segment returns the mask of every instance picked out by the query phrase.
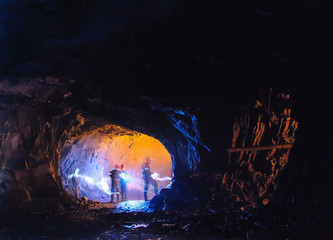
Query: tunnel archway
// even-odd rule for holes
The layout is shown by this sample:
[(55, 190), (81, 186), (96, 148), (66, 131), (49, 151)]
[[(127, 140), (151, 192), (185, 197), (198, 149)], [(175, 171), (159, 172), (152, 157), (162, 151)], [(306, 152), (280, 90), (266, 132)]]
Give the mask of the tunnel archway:
[[(142, 200), (144, 183), (141, 174), (141, 167), (147, 157), (152, 157), (151, 168), (155, 179), (158, 183), (159, 190), (168, 186), (173, 175), (172, 170), (172, 160), (170, 154), (159, 140), (145, 134), (113, 125), (108, 125), (80, 135), (67, 140), (61, 150), (59, 166), (59, 171), (63, 188), (68, 194), (77, 198), (86, 197), (88, 200), (102, 202), (109, 202), (111, 193), (110, 189), (111, 181), (109, 174), (110, 170), (117, 165), (125, 164), (128, 175), (127, 191), (128, 193), (128, 200)], [(154, 191), (150, 185), (148, 195), (149, 199), (154, 196)]]

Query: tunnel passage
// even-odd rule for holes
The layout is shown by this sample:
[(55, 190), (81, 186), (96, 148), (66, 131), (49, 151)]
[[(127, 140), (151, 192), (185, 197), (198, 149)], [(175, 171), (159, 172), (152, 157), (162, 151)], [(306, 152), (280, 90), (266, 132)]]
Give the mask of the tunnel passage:
[[(48, 77), (18, 80), (13, 83), (9, 81), (0, 81), (0, 105), (2, 104), (0, 121), (1, 125), (0, 178), (0, 197), (15, 208), (23, 207), (31, 202), (44, 201), (48, 203), (65, 200), (70, 202), (77, 197), (84, 197), (87, 193), (96, 195), (88, 195), (87, 199), (99, 201), (109, 201), (108, 189), (110, 182), (107, 174), (110, 166), (105, 166), (106, 159), (94, 165), (94, 172), (108, 179), (99, 183), (96, 176), (92, 179), (88, 171), (93, 169), (90, 165), (90, 160), (96, 161), (97, 157), (106, 158), (101, 148), (107, 145), (103, 139), (111, 146), (114, 142), (114, 154), (120, 156), (122, 151), (119, 144), (126, 135), (127, 139), (124, 149), (131, 149), (122, 157), (132, 156), (137, 142), (143, 136), (155, 138), (158, 143), (156, 148), (162, 148), (168, 153), (169, 161), (168, 173), (161, 174), (160, 165), (160, 159), (153, 154), (151, 145), (138, 159), (151, 155), (154, 159), (151, 166), (153, 172), (159, 172), (161, 178), (173, 176), (171, 189), (178, 190), (190, 174), (196, 171), (200, 162), (200, 157), (198, 149), (205, 146), (201, 141), (197, 127), (197, 119), (192, 112), (177, 108), (151, 98), (134, 97), (127, 102), (117, 101), (116, 105), (110, 100), (91, 102), (86, 96), (74, 91), (75, 86), (68, 80)], [(143, 199), (143, 187), (141, 184), (139, 195), (135, 196), (134, 189), (129, 190), (129, 198)], [(169, 184), (169, 180), (164, 182), (159, 181), (159, 190)], [(97, 187), (91, 185), (92, 180), (105, 187), (101, 190)], [(88, 146), (89, 139), (92, 144), (90, 150), (84, 151), (78, 150)], [(96, 167), (100, 170), (103, 166), (105, 172), (97, 172)], [(43, 205), (35, 204), (33, 211)], [(143, 184), (143, 179), (139, 176), (138, 183)], [(131, 165), (127, 163), (127, 171)], [(86, 189), (82, 186), (84, 180)], [(116, 126), (110, 122), (126, 128)], [(141, 166), (142, 162), (137, 164)]]
[[(144, 134), (117, 126), (109, 125), (102, 129), (98, 129), (66, 141), (61, 151), (59, 171), (61, 178), (63, 187), (66, 192), (75, 197), (80, 198), (85, 197), (89, 200), (103, 202), (109, 202), (111, 192), (110, 188), (111, 182), (109, 175), (110, 170), (117, 165), (125, 164), (127, 175), (127, 184), (128, 200), (139, 200), (143, 199), (143, 193), (144, 183), (142, 178), (141, 167), (148, 156), (153, 159), (150, 166), (159, 189), (167, 187), (170, 183), (172, 172), (171, 168), (172, 162), (170, 154), (159, 140)], [(154, 196), (153, 186), (149, 186), (148, 199)], [(103, 131), (108, 128), (107, 132)], [(114, 130), (109, 131), (110, 128)]]

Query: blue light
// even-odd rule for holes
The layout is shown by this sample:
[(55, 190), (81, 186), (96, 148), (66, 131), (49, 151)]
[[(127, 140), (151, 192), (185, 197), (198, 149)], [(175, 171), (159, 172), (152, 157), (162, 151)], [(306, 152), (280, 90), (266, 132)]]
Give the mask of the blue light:
[(200, 146), (204, 148), (208, 151), (210, 152), (211, 151), (206, 145), (202, 143), (199, 133), (197, 123), (197, 119), (194, 114), (192, 114), (183, 110), (175, 109), (171, 109), (171, 113), (169, 114), (169, 118), (171, 122), (184, 136), (187, 140), (188, 146), (187, 158), (187, 162), (189, 163), (192, 170), (195, 170), (197, 166), (200, 161), (200, 157), (197, 153), (197, 147)]
[(91, 177), (84, 174), (79, 174), (79, 168), (77, 168), (73, 174), (68, 175), (68, 179), (75, 177), (75, 179), (80, 179), (84, 181), (87, 184), (92, 187), (96, 187), (104, 192), (109, 195), (111, 194), (110, 187), (108, 183), (108, 181), (109, 179), (104, 177), (99, 180), (101, 181), (95, 181), (94, 178)]
[(130, 178), (128, 174), (124, 172), (120, 174), (120, 178), (124, 181), (127, 182)]
[(152, 175), (151, 173), (151, 177), (155, 180), (162, 181), (169, 181), (173, 179), (170, 177), (164, 176), (166, 177), (159, 177), (160, 174), (156, 172), (155, 171)]

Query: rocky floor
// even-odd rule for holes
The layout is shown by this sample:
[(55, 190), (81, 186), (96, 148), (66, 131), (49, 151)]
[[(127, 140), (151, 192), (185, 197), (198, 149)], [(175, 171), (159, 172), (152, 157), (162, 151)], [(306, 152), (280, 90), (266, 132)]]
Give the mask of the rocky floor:
[(85, 204), (80, 203), (68, 206), (57, 207), (63, 211), (39, 211), (29, 214), (25, 214), (13, 211), (3, 206), (0, 212), (0, 239), (59, 239), (63, 240), (84, 239), (88, 240), (97, 239), (101, 240), (122, 239), (219, 239), (301, 239), (295, 237), (295, 230), (292, 225), (285, 225), (285, 220), (267, 213), (263, 213), (259, 216), (256, 212), (240, 211), (227, 211), (223, 213), (213, 213), (209, 214), (192, 211), (152, 211), (149, 206), (150, 202), (138, 201), (127, 201), (116, 204), (112, 204), (108, 203), (102, 204), (95, 203)]

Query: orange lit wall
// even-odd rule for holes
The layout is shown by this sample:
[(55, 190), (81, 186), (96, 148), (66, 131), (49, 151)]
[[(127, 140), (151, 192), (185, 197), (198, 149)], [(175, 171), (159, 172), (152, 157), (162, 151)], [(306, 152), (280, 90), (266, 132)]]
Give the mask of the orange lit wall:
[[(141, 166), (146, 161), (146, 157), (150, 157), (153, 159), (151, 165), (151, 171), (158, 173), (160, 178), (167, 177), (172, 178), (172, 172), (171, 170), (172, 164), (171, 156), (160, 141), (147, 135), (113, 125), (107, 125), (102, 128), (96, 129), (93, 131), (87, 132), (68, 140), (63, 148), (64, 155), (61, 156), (60, 169), (64, 188), (72, 195), (80, 198), (85, 196), (90, 200), (95, 200), (105, 202), (109, 201), (109, 191), (111, 183), (109, 175), (110, 170), (117, 165), (125, 164), (127, 173), (130, 177), (127, 185), (128, 193), (128, 200), (143, 200), (143, 180), (141, 174)], [(158, 180), (158, 186), (159, 190), (169, 185), (171, 180), (162, 181)], [(148, 198), (153, 198), (153, 187), (149, 186)], [(73, 186), (73, 177), (75, 181), (76, 186)], [(78, 168), (79, 172), (75, 174)]]
[[(141, 175), (141, 167), (147, 157), (152, 157), (151, 171), (159, 173), (160, 177), (171, 177), (171, 159), (170, 155), (161, 142), (154, 138), (143, 134), (131, 135), (127, 135), (115, 137), (111, 140), (106, 153), (105, 156), (107, 160), (106, 169), (111, 169), (116, 164), (120, 165), (124, 163), (129, 174), (138, 181), (128, 182), (128, 191), (129, 197), (133, 199), (142, 198), (143, 181)], [(159, 189), (168, 185), (171, 181), (158, 181), (159, 185)], [(149, 189), (149, 193), (152, 194), (154, 189), (150, 185)]]

